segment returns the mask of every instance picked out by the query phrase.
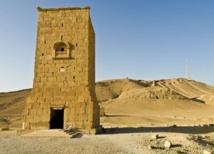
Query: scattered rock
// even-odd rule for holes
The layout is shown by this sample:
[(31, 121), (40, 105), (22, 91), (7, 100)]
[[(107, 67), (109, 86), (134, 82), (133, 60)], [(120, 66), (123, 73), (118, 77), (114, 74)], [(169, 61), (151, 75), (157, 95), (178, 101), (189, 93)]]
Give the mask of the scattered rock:
[(205, 151), (204, 149), (203, 154), (210, 154), (212, 153), (206, 150)]
[(72, 130), (72, 126), (70, 125), (69, 125), (66, 130), (72, 131), (70, 130)]
[(203, 127), (209, 127), (209, 125), (205, 124), (204, 123)]
[(170, 141), (165, 141), (164, 143), (164, 147), (167, 149), (171, 148), (172, 144)]
[(152, 149), (154, 149), (154, 147), (150, 145), (147, 147), (151, 150)]
[(203, 134), (202, 138), (208, 138), (208, 136), (204, 135)]
[(170, 127), (176, 128), (177, 126), (178, 125), (174, 124)]
[(186, 152), (178, 150), (177, 153), (178, 154), (189, 154)]
[(208, 126), (213, 127), (214, 125), (214, 124), (208, 124)]
[(159, 135), (157, 134), (153, 134), (151, 137), (151, 139), (158, 139)]

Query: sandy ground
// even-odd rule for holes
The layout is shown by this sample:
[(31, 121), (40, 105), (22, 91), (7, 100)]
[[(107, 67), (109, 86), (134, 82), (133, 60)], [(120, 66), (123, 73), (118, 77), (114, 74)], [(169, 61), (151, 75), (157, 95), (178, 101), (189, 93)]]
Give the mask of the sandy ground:
[[(43, 137), (27, 137), (17, 136), (15, 131), (10, 131), (0, 132), (0, 154), (26, 154), (33, 153), (31, 154), (46, 153), (57, 153), (86, 154), (108, 154), (112, 153), (123, 154), (163, 154), (167, 153), (172, 154), (183, 153), (194, 154), (198, 153), (199, 154), (205, 151), (210, 152), (214, 151), (214, 133), (198, 134), (190, 134), (174, 132), (164, 132), (164, 129), (160, 129), (158, 132), (159, 137), (155, 139), (150, 138), (157, 133), (157, 128), (153, 129), (146, 129), (142, 131), (135, 129), (126, 129), (125, 130), (115, 129), (113, 134), (106, 134), (93, 136), (89, 135), (85, 135), (70, 139), (70, 138)], [(164, 143), (166, 140), (171, 142), (172, 146), (170, 149), (164, 148)], [(154, 133), (148, 131), (156, 131)], [(180, 128), (174, 128), (178, 130)], [(153, 148), (151, 150), (149, 146)]]

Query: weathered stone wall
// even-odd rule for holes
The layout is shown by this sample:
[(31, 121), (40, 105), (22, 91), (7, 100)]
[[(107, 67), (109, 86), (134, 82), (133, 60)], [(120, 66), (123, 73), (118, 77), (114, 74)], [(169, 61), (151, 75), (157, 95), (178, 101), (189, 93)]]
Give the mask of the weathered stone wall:
[(99, 106), (97, 102), (95, 91), (95, 33), (91, 21), (89, 12), (90, 8), (86, 7), (84, 8), (69, 8), (45, 9), (37, 8), (39, 15), (38, 20), (37, 39), (34, 74), (34, 80), (33, 89), (26, 103), (23, 116), (24, 120), (24, 129), (50, 129), (50, 116), (51, 108), (56, 109), (64, 109), (64, 120), (63, 129), (70, 125), (76, 128), (90, 129), (95, 128), (99, 125)]

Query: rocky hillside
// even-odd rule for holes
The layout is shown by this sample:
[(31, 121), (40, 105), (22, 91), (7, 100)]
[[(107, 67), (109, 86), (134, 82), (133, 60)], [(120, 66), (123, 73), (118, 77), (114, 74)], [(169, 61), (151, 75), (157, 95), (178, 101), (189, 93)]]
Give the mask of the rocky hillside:
[(97, 97), (100, 102), (106, 101), (112, 99), (118, 99), (123, 100), (128, 103), (130, 102), (130, 99), (136, 103), (139, 103), (146, 100), (187, 100), (214, 105), (214, 87), (208, 85), (203, 83), (192, 80), (189, 80), (181, 78), (176, 79), (158, 80), (149, 81), (141, 80), (136, 80), (125, 78), (127, 79), (110, 80), (102, 81), (96, 83), (96, 91)]

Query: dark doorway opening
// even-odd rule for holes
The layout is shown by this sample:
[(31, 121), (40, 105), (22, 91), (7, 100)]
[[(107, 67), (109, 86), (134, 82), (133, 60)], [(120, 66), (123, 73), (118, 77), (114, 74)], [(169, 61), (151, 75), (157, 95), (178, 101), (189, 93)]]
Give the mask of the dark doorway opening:
[(63, 129), (63, 125), (64, 113), (64, 109), (59, 110), (59, 109), (56, 110), (51, 108), (50, 124), (50, 129)]

